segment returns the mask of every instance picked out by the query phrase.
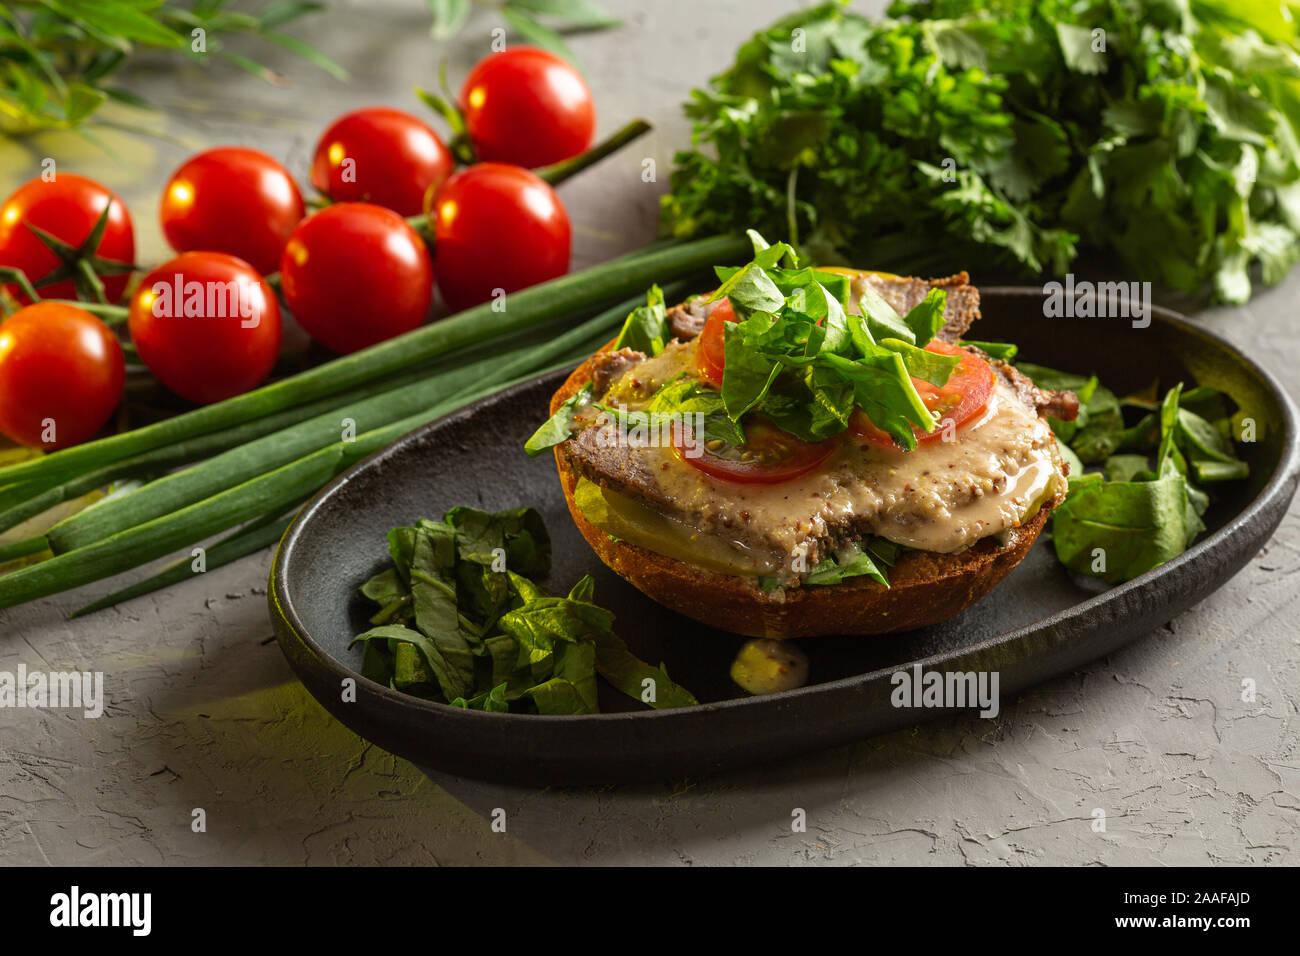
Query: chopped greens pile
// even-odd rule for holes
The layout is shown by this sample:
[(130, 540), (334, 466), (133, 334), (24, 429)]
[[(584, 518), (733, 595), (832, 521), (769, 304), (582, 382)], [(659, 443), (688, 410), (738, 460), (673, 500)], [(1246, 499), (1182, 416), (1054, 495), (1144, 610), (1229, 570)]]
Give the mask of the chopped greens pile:
[(1029, 273), (1065, 273), (1083, 248), (1117, 260), (1137, 278), (1193, 294), (1208, 289), (1221, 301), (1242, 302), (1250, 297), (1254, 268), (1267, 284), (1279, 281), (1300, 257), (1300, 30), (1295, 0), (898, 0), (885, 19), (873, 21), (829, 3), (791, 14), (742, 45), (730, 67), (693, 95), (685, 110), (695, 121), (692, 150), (679, 152), (663, 212), (664, 231), (679, 238), (753, 227), (788, 239), (819, 264), (854, 262), (916, 274), (1010, 266)]
[[(1073, 571), (1115, 583), (1131, 579), (1183, 553), (1205, 528), (1202, 518), (1212, 499), (1203, 486), (1248, 477), (1248, 465), (1234, 453), (1232, 419), (1235, 406), (1227, 395), (1210, 387), (1199, 387), (1184, 391), (1181, 383), (1167, 391), (1158, 404), (1154, 385), (1148, 395), (1119, 399), (1094, 378), (1074, 375), (1019, 362), (1016, 367), (1042, 388), (1074, 390), (1080, 398), (1080, 415), (1075, 422), (1050, 421), (1071, 471), (1068, 496), (1052, 513), (1052, 536), (1058, 558)], [(1124, 406), (1145, 412), (1133, 425), (1125, 426)], [(1083, 471), (1086, 465), (1100, 466), (1101, 471)]]
[[(819, 442), (844, 431), (856, 406), (908, 451), (917, 445), (913, 426), (932, 432), (936, 423), (912, 383), (913, 376), (941, 387), (951, 375), (959, 359), (923, 350), (944, 324), (945, 291), (938, 289), (901, 318), (886, 301), (869, 288), (859, 302), (861, 315), (849, 312), (850, 280), (846, 275), (798, 267), (797, 255), (787, 243), (770, 244), (750, 229), (756, 257), (745, 266), (715, 268), (720, 285), (705, 301), (728, 298), (737, 321), (725, 327), (725, 371), (720, 392), (685, 376), (668, 383), (652, 397), (644, 412), (667, 414), (705, 414), (706, 440), (721, 439), (735, 446), (744, 445), (743, 417), (755, 412), (801, 440)], [(615, 343), (657, 355), (671, 338), (661, 291), (656, 286), (648, 292), (647, 305), (632, 312)], [(534, 456), (570, 437), (577, 408), (590, 400), (589, 390), (573, 396), (529, 441), (525, 448)]]
[(548, 534), (539, 512), (527, 507), (492, 514), (465, 506), (449, 510), (440, 522), (420, 518), (413, 527), (394, 527), (387, 536), (393, 565), (364, 583), (360, 592), (379, 606), (369, 622), (374, 626), (351, 642), (364, 644), (363, 676), (406, 693), (478, 711), (549, 714), (588, 714), (598, 712), (596, 677), (598, 673), (619, 691), (658, 709), (698, 704), (690, 692), (674, 683), (662, 666), (656, 669), (635, 657), (613, 630), (614, 614), (592, 603), (593, 579), (584, 576), (565, 597), (549, 596), (530, 579), (549, 573), (551, 552)]
[(806, 441), (821, 441), (845, 430), (854, 408), (860, 406), (872, 422), (908, 450), (916, 446), (913, 425), (932, 432), (936, 423), (911, 382), (913, 376), (940, 386), (946, 383), (959, 360), (922, 350), (942, 326), (946, 292), (934, 290), (902, 319), (880, 296), (869, 290), (860, 302), (862, 315), (849, 313), (850, 278), (842, 275), (798, 267), (794, 250), (784, 242), (769, 246), (752, 230), (757, 256), (745, 267), (716, 269), (721, 284), (709, 300), (728, 298), (738, 321), (725, 329), (725, 369), (720, 395), (728, 418), (738, 425), (742, 416), (752, 411), (763, 414), (778, 427)]

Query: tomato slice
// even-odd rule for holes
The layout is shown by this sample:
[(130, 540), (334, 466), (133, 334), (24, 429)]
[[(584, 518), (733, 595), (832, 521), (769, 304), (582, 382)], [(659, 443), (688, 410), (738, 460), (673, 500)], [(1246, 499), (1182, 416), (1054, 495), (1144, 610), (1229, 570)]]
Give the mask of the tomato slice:
[(835, 437), (816, 443), (806, 442), (766, 421), (759, 419), (745, 424), (746, 442), (744, 446), (723, 446), (717, 449), (700, 448), (695, 456), (690, 455), (683, 435), (677, 439), (676, 451), (684, 461), (713, 478), (744, 484), (767, 484), (788, 481), (806, 474), (823, 464), (839, 446), (841, 440)]
[(729, 299), (723, 298), (714, 308), (710, 314), (700, 335), (696, 360), (698, 373), (703, 381), (716, 387), (721, 387), (725, 368), (725, 322), (736, 322), (736, 318)]
[[(928, 434), (918, 427), (913, 430), (918, 444), (929, 444), (942, 439), (944, 421), (951, 421), (956, 428), (978, 415), (986, 406), (995, 386), (995, 373), (988, 363), (953, 345), (935, 340), (926, 345), (926, 350), (941, 355), (959, 355), (960, 359), (946, 385), (937, 387), (921, 379), (913, 378), (912, 382), (927, 409), (936, 414), (941, 427)], [(859, 407), (850, 418), (848, 428), (851, 433), (869, 444), (898, 451), (899, 447), (890, 435), (873, 423)]]

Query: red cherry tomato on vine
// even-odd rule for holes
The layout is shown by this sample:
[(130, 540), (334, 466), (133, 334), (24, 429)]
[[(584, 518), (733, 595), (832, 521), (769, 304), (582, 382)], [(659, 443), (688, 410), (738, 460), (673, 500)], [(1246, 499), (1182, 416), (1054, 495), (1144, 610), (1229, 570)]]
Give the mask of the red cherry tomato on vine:
[[(96, 255), (108, 260), (131, 263), (135, 253), (133, 224), (126, 206), (116, 194), (92, 180), (69, 173), (58, 173), (52, 181), (34, 179), (20, 187), (0, 207), (0, 266), (21, 269), (33, 285), (60, 265), (60, 261), (29, 228), (29, 224), (45, 231), (74, 247), (79, 247), (92, 231), (108, 203), (113, 203)], [(38, 289), (42, 298), (74, 298), (77, 294), (71, 280)], [(103, 277), (106, 296), (115, 303), (125, 290), (129, 274)], [(21, 303), (29, 302), (12, 284), (5, 287)]]
[(570, 262), (571, 228), (567, 212), (551, 186), (522, 167), (498, 163), (480, 163), (453, 174), (432, 197), (428, 215), (435, 234), (435, 253), (439, 287), (447, 303), (457, 311), (492, 299), (498, 289), (509, 293), (565, 274)]
[(244, 260), (264, 275), (276, 270), (287, 239), (304, 216), (305, 208), (300, 191), (286, 169), (276, 160), (260, 151), (239, 147), (219, 147), (195, 155), (174, 173), (164, 189), (160, 210), (160, 222), (168, 243), (177, 251), (220, 251)]
[(265, 381), (278, 357), (282, 333), (279, 307), (272, 289), (249, 263), (220, 252), (189, 252), (179, 256), (153, 270), (141, 282), (130, 300), (129, 331), (142, 361), (166, 388), (191, 401), (206, 404), (244, 393)]
[(304, 329), (316, 340), (335, 352), (352, 352), (416, 328), (426, 319), (432, 298), (433, 270), (424, 240), (401, 216), (381, 206), (359, 203), (341, 203), (324, 208), (306, 219), (291, 236), (281, 261), (281, 286), (287, 306)]
[[(953, 345), (935, 339), (925, 347), (927, 351), (942, 355), (961, 357), (945, 386), (936, 386), (922, 379), (913, 378), (912, 383), (926, 407), (937, 416), (940, 427), (928, 433), (914, 427), (914, 434), (919, 446), (940, 441), (944, 433), (942, 422), (951, 421), (954, 427), (959, 427), (974, 417), (985, 408), (995, 386), (995, 373), (988, 363)], [(849, 431), (871, 445), (897, 451), (899, 446), (890, 435), (878, 427), (858, 407), (849, 418)]]
[(549, 52), (520, 45), (487, 56), (476, 65), (464, 82), (459, 101), (468, 134), (478, 159), (535, 168), (573, 157), (586, 150), (592, 144), (596, 123), (592, 94), (579, 72), (565, 60)]
[(121, 400), (125, 379), (125, 362), (120, 344), (103, 322), (84, 310), (55, 302), (43, 302), (24, 307), (0, 324), (0, 432), (22, 445), (50, 450), (76, 444), (91, 438), (104, 426)]
[(449, 150), (431, 127), (411, 114), (387, 107), (368, 107), (345, 114), (328, 127), (317, 143), (311, 169), (312, 185), (336, 201), (371, 202), (393, 210), (404, 217), (420, 214), (426, 191), (440, 185), (452, 172), (456, 163)]

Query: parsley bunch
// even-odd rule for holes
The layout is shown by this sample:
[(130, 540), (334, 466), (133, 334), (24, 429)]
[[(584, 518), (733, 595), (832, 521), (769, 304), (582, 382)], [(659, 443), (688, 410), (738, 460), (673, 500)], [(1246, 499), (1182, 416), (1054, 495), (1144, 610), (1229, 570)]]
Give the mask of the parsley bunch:
[(1166, 288), (1239, 302), (1249, 299), (1254, 278), (1277, 283), (1300, 257), (1300, 60), (1293, 0), (1041, 0), (1032, 4), (1010, 0), (897, 0), (885, 20), (871, 21), (832, 3), (790, 15), (742, 45), (732, 66), (692, 96), (686, 111), (695, 121), (692, 150), (680, 152), (663, 212), (664, 231), (680, 237), (753, 227), (786, 236), (817, 263), (850, 262), (920, 274), (960, 268), (1007, 268), (1035, 274), (1067, 272), (1082, 250)]

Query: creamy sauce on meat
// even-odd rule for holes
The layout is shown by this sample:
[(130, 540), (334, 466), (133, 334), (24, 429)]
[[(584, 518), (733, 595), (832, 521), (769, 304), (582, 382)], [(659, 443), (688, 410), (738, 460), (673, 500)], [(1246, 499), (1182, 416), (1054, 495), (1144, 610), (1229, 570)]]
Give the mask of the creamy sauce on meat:
[(717, 532), (748, 527), (783, 553), (795, 555), (802, 549), (811, 564), (823, 557), (810, 547), (810, 542), (826, 534), (828, 528), (851, 516), (864, 531), (912, 548), (943, 553), (960, 552), (982, 538), (1016, 528), (1049, 490), (1057, 470), (1050, 427), (1018, 402), (1010, 387), (1000, 382), (988, 413), (956, 434), (955, 442), (936, 441), (907, 452), (885, 450), (847, 440), (827, 465), (803, 477), (777, 484), (743, 484), (718, 481), (682, 462), (672, 448), (644, 448), (660, 488), (683, 509), (702, 515)]
[[(986, 537), (1006, 534), (1030, 518), (1063, 479), (1054, 437), (1048, 425), (1019, 401), (1014, 391), (1001, 377), (985, 411), (974, 421), (957, 430), (953, 441), (937, 440), (906, 452), (859, 444), (846, 434), (841, 447), (825, 465), (805, 476), (777, 484), (748, 484), (720, 481), (683, 462), (672, 447), (639, 447), (664, 499), (682, 513), (695, 516), (700, 532), (728, 541), (742, 563), (751, 567), (782, 564), (781, 578), (792, 582), (835, 548), (870, 533), (914, 549), (956, 554)], [(666, 382), (694, 368), (695, 342), (673, 343), (660, 354), (627, 370), (614, 382), (605, 400), (635, 409)]]
[(633, 410), (642, 408), (659, 388), (686, 372), (694, 375), (697, 339), (682, 342), (674, 339), (657, 355), (647, 359), (626, 370), (614, 380), (602, 401), (611, 405), (624, 405)]

